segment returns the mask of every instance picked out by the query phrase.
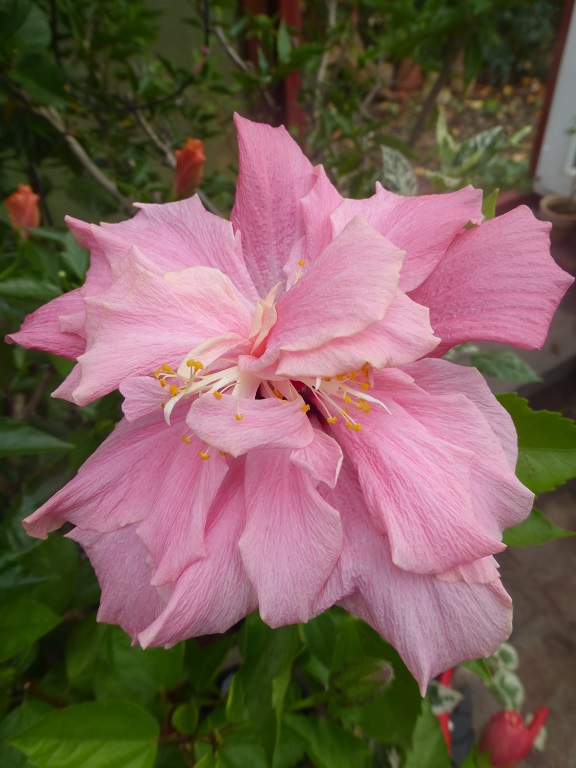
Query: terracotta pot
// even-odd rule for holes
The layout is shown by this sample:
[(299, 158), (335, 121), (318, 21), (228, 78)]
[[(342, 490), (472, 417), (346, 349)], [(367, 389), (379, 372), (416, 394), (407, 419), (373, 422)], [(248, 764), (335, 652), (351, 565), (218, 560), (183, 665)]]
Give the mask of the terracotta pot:
[(564, 242), (570, 236), (570, 231), (576, 227), (576, 197), (565, 196), (553, 194), (547, 194), (540, 199), (539, 207), (542, 218), (552, 223), (551, 240), (554, 243)]

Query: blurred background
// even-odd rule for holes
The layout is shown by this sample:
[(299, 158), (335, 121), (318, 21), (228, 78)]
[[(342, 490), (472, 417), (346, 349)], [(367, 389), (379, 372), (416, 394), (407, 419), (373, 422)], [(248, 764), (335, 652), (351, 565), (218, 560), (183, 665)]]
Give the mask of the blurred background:
[[(370, 197), (376, 183), (404, 195), (450, 191), (470, 183), (482, 188), (492, 210), (502, 214), (521, 202), (552, 223), (552, 254), (563, 268), (576, 275), (576, 14), (573, 0), (331, 0), (311, 3), (292, 0), (254, 0), (215, 2), (143, 0), (0, 0), (0, 198), (0, 323), (3, 334), (16, 329), (27, 312), (81, 283), (89, 261), (62, 224), (65, 214), (91, 221), (118, 220), (132, 214), (132, 202), (162, 202), (199, 192), (207, 209), (227, 216), (233, 204), (237, 165), (233, 112), (276, 125), (285, 124), (313, 162), (322, 163), (342, 194), (352, 197)], [(23, 538), (19, 521), (62, 485), (110, 432), (119, 416), (119, 399), (112, 395), (81, 410), (48, 396), (72, 365), (66, 360), (2, 344), (0, 354), (1, 456), (8, 458), (0, 474), (1, 542), (9, 555), (0, 560), (0, 585), (12, 589), (52, 578), (45, 596), (55, 610), (85, 611), (97, 601), (97, 586), (85, 561), (50, 544), (40, 553), (44, 566), (25, 567), (32, 545)], [(524, 764), (552, 768), (576, 767), (576, 640), (574, 543), (560, 536), (543, 548), (513, 549), (502, 557), (502, 574), (517, 607), (514, 636), (528, 712), (542, 704), (552, 707), (547, 751), (531, 753)], [(452, 360), (481, 368), (496, 393), (516, 389), (534, 405), (576, 418), (576, 295), (573, 288), (563, 300), (544, 351), (515, 354), (496, 345), (466, 345), (450, 354)], [(573, 480), (541, 504), (550, 521), (563, 528), (575, 528), (576, 486)], [(500, 706), (465, 670), (455, 682), (473, 688), (477, 728)], [(22, 560), (13, 572), (15, 551)]]

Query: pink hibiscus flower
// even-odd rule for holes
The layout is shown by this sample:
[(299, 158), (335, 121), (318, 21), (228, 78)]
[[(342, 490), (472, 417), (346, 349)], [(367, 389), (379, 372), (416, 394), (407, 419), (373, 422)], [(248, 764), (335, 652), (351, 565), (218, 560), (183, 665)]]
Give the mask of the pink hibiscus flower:
[(231, 223), (206, 212), (197, 198), (164, 205), (142, 205), (133, 220), (96, 226), (69, 219), (68, 225), (93, 257), (85, 285), (37, 310), (10, 340), (76, 359), (77, 365), (55, 394), (83, 405), (119, 387), (124, 396), (124, 419), (73, 480), (23, 523), (31, 535), (43, 537), (67, 520), (76, 526), (69, 535), (87, 551), (103, 587), (99, 620), (118, 623), (142, 646), (173, 644), (186, 637), (224, 631), (256, 607), (270, 626), (306, 621), (336, 603), (366, 620), (396, 647), (423, 688), (429, 678), (463, 660), (490, 654), (511, 632), (511, 601), (501, 585), (493, 555), (503, 549), (501, 530), (526, 518), (533, 496), (515, 477), (516, 439), (512, 423), (476, 371), (438, 359), (452, 345), (472, 339), (504, 340), (525, 348), (542, 346), (552, 313), (572, 280), (549, 257), (548, 227), (524, 208), (481, 224), (481, 192), (470, 187), (451, 194), (404, 198), (378, 188), (372, 199), (343, 200), (319, 167), (313, 168), (286, 131), (237, 118), (240, 149), (240, 178)]

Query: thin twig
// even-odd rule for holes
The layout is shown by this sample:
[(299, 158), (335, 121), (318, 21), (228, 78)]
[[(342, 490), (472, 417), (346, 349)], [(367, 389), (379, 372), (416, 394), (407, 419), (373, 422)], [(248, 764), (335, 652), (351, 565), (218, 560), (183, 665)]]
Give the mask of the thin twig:
[(29, 110), (40, 117), (52, 127), (65, 141), (75, 157), (96, 182), (112, 196), (122, 207), (127, 213), (132, 213), (132, 201), (120, 192), (114, 182), (105, 175), (92, 160), (77, 139), (70, 132), (61, 116), (54, 108), (35, 105), (24, 91), (5, 78), (2, 81), (18, 96)]
[[(251, 64), (242, 58), (238, 53), (230, 44), (222, 27), (218, 25), (214, 25), (213, 31), (225, 52), (234, 64), (245, 73), (255, 75), (255, 71)], [(274, 115), (277, 111), (277, 106), (270, 94), (262, 85), (258, 85), (259, 89), (267, 105), (271, 110)]]
[(145, 133), (151, 141), (163, 155), (166, 164), (173, 169), (176, 167), (176, 157), (170, 146), (165, 142), (161, 138), (141, 112), (139, 111), (136, 113), (137, 119)]
[(229, 43), (224, 31), (221, 26), (215, 24), (213, 31), (223, 48), (225, 52), (235, 65), (244, 72), (253, 74), (253, 70), (249, 63), (240, 57), (238, 53)]
[[(320, 102), (322, 86), (326, 77), (331, 51), (330, 46), (326, 46), (320, 64), (316, 81), (314, 100), (314, 109), (315, 113), (318, 111)], [(328, 10), (326, 39), (329, 40), (331, 32), (336, 25), (337, 15), (337, 0), (326, 0), (326, 4)]]

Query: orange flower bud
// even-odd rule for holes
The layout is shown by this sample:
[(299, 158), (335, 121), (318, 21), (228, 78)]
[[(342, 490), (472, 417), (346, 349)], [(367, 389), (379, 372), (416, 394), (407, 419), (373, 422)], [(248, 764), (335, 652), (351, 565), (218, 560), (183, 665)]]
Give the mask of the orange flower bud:
[(192, 195), (200, 185), (202, 179), (203, 165), (206, 159), (204, 152), (203, 142), (201, 140), (188, 138), (183, 148), (175, 151), (176, 159), (176, 165), (174, 181), (174, 197), (187, 197)]
[(39, 195), (33, 192), (32, 188), (28, 185), (20, 184), (17, 190), (11, 193), (4, 201), (12, 225), (20, 234), (24, 238), (28, 237), (27, 227), (38, 227), (40, 222), (39, 199)]

